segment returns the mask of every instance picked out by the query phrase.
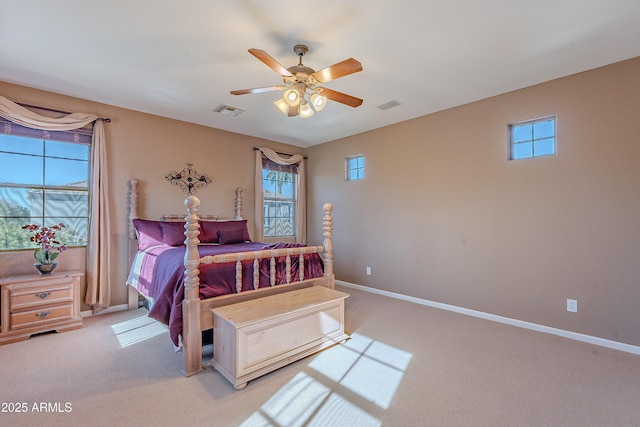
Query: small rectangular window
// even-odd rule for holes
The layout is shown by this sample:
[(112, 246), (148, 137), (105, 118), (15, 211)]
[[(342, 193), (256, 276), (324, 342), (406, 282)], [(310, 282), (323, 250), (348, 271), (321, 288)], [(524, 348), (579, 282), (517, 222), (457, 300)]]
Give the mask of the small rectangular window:
[(364, 179), (365, 173), (365, 164), (364, 155), (359, 155), (355, 156), (349, 157), (346, 160), (346, 180), (349, 181), (360, 180)]
[(511, 160), (556, 154), (556, 116), (548, 117), (509, 125), (510, 152), (509, 159)]

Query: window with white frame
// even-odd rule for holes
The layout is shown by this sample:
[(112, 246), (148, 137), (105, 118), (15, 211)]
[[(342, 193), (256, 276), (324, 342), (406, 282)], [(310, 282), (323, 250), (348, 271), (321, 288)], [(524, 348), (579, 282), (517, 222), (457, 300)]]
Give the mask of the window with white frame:
[(72, 131), (46, 131), (30, 129), (7, 121), (0, 120), (0, 211), (0, 250), (15, 250), (35, 248), (35, 243), (29, 240), (29, 235), (21, 227), (27, 224), (35, 224), (48, 227), (55, 224), (64, 223), (65, 227), (56, 236), (67, 246), (86, 246), (87, 242), (89, 213), (89, 167), (91, 131), (80, 130)]
[(556, 116), (552, 116), (509, 125), (509, 138), (510, 142), (509, 147), (509, 159), (512, 160), (549, 155), (554, 155), (556, 152)]
[(364, 155), (357, 155), (355, 156), (347, 157), (345, 162), (346, 174), (346, 180), (349, 181), (362, 180), (365, 176), (365, 160)]
[(262, 173), (264, 208), (264, 237), (292, 237), (296, 235), (295, 222), (296, 214), (295, 207), (296, 203), (297, 165), (280, 165), (268, 159), (263, 159)]

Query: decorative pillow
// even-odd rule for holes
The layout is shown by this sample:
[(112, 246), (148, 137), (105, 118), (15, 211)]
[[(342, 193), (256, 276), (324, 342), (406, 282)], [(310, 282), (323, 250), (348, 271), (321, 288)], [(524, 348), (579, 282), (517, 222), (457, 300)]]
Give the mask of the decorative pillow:
[(241, 229), (243, 233), (243, 241), (251, 241), (247, 226), (247, 219), (243, 220), (213, 221), (200, 221), (201, 231), (200, 239), (202, 243), (218, 243), (219, 239), (218, 232), (220, 230), (225, 231), (230, 230)]
[(244, 234), (244, 230), (241, 228), (235, 228), (237, 229), (222, 230), (218, 230), (217, 232), (219, 244), (223, 245), (225, 244), (242, 243), (245, 241)]
[(157, 221), (140, 219), (133, 219), (133, 223), (138, 239), (138, 244), (139, 250), (143, 250), (149, 248), (149, 247), (163, 244), (163, 234), (161, 226), (161, 222)]
[(184, 225), (186, 224), (183, 222), (162, 222), (160, 223), (163, 235), (163, 242), (171, 246), (179, 246), (183, 245), (186, 238), (184, 234), (185, 230)]

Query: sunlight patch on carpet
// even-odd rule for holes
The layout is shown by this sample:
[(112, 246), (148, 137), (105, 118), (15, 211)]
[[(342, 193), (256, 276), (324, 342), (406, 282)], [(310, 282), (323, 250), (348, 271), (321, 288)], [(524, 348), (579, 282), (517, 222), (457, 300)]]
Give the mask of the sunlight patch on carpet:
[(365, 427), (379, 427), (382, 423), (377, 419), (304, 373), (300, 372), (261, 407), (260, 411), (255, 413), (241, 425), (242, 427), (261, 426), (322, 426), (337, 425)]
[(146, 316), (141, 316), (123, 322), (112, 325), (111, 328), (119, 342), (121, 348), (123, 348), (142, 342), (159, 335), (168, 332), (168, 328), (159, 322)]
[(309, 365), (312, 368), (384, 409), (388, 408), (403, 377), (412, 356), (410, 353), (358, 334), (353, 334), (346, 343), (319, 354)]
[[(283, 387), (256, 412), (243, 423), (242, 427), (257, 426), (316, 426), (343, 425), (371, 427), (381, 426), (381, 421), (341, 395), (340, 391), (352, 392), (383, 409), (388, 408), (400, 384), (412, 357), (412, 354), (359, 334), (353, 334), (346, 343), (332, 347), (321, 352), (308, 364), (309, 368), (322, 375), (317, 380), (303, 372), (299, 373)], [(328, 381), (318, 381), (324, 378)], [(331, 381), (336, 386), (330, 386)]]

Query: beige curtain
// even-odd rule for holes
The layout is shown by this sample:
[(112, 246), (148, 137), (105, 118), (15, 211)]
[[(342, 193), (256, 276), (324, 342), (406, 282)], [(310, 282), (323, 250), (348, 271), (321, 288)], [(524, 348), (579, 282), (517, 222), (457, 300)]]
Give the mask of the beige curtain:
[(108, 185), (107, 180), (108, 174), (103, 121), (96, 114), (72, 113), (60, 118), (52, 118), (40, 115), (9, 100), (4, 97), (0, 96), (0, 116), (15, 123), (26, 127), (43, 130), (72, 130), (80, 128), (94, 122), (91, 152), (91, 180), (89, 240), (87, 250), (87, 289), (85, 302), (91, 305), (94, 312), (98, 311), (109, 306), (111, 289), (109, 276), (110, 254), (109, 240), (110, 230), (109, 220)]
[(262, 177), (262, 155), (277, 164), (288, 165), (298, 164), (298, 170), (296, 186), (296, 242), (301, 243), (306, 243), (306, 177), (304, 156), (299, 154), (283, 157), (273, 150), (267, 147), (260, 147), (256, 152), (255, 181), (255, 220), (256, 224), (255, 229), (255, 241), (264, 241), (263, 229), (264, 219), (264, 207)]

